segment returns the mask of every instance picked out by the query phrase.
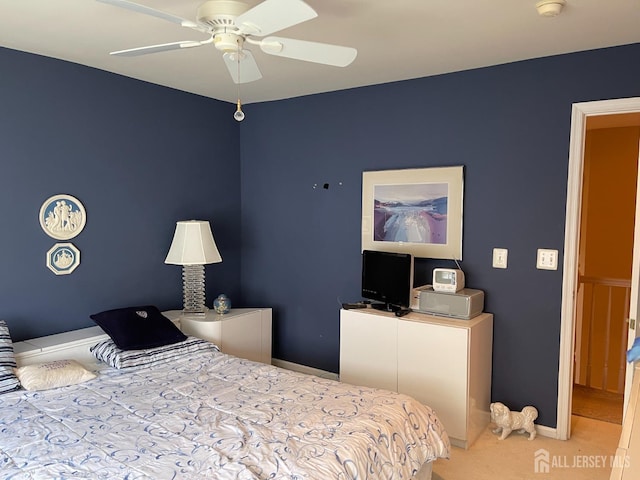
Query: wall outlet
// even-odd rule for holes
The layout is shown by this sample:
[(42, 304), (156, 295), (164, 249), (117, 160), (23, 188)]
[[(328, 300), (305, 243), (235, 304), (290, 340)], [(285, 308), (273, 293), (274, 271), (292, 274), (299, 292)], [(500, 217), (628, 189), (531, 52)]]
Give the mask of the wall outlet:
[(493, 268), (497, 268), (506, 269), (508, 260), (508, 250), (503, 248), (493, 248)]
[(536, 268), (540, 269), (549, 270), (557, 270), (558, 254), (558, 250), (548, 249), (537, 249), (537, 257)]

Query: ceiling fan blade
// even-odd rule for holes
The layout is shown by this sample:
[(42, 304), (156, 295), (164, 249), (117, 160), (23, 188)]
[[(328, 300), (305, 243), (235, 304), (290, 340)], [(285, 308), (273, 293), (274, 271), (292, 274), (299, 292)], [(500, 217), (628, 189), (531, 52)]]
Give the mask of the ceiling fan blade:
[(262, 75), (252, 54), (249, 50), (242, 50), (240, 53), (240, 61), (238, 62), (237, 52), (228, 52), (224, 53), (223, 57), (226, 65), (235, 84), (242, 83), (248, 83), (261, 79)]
[(353, 62), (357, 55), (357, 50), (353, 48), (322, 43), (277, 37), (267, 37), (260, 42), (261, 49), (268, 54), (323, 64), (341, 67), (345, 67)]
[(200, 26), (196, 22), (189, 20), (149, 7), (126, 0), (95, 0), (103, 3), (127, 9), (155, 17), (186, 27), (198, 30), (202, 30)]
[(317, 13), (311, 7), (301, 0), (266, 0), (242, 14), (236, 18), (235, 23), (239, 28), (242, 33), (250, 35), (265, 36), (286, 28), (306, 21), (316, 17)]
[(180, 42), (175, 42), (135, 48), (111, 52), (109, 55), (130, 57), (143, 55), (186, 48), (197, 47), (210, 42), (206, 41), (205, 42), (191, 41), (182, 41)]

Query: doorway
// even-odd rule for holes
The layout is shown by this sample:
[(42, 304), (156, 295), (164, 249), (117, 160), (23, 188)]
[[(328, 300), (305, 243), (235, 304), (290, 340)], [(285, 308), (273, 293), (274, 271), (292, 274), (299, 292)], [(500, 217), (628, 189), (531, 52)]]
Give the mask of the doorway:
[(574, 375), (572, 414), (618, 424), (622, 424), (624, 386), (626, 370), (626, 355), (630, 296), (638, 163), (638, 144), (640, 137), (640, 126), (633, 114), (621, 114), (587, 118), (584, 148), (582, 192), (575, 328)]
[[(558, 401), (556, 438), (566, 440), (571, 436), (572, 397), (574, 378), (574, 352), (576, 327), (575, 323), (579, 273), (578, 269), (579, 259), (580, 221), (584, 167), (584, 152), (587, 117), (602, 117), (603, 121), (628, 120), (632, 118), (640, 119), (640, 98), (611, 100), (573, 104), (572, 115), (567, 196), (562, 299), (559, 375), (558, 380)], [(635, 315), (638, 305), (638, 278), (637, 273), (640, 269), (640, 222), (636, 221), (634, 238), (633, 277), (630, 297), (631, 315)], [(625, 372), (625, 407), (628, 399), (633, 369), (627, 368)], [(635, 330), (629, 330), (629, 341), (633, 341)], [(636, 209), (636, 220), (638, 216), (640, 209)], [(634, 114), (629, 117), (622, 114)]]

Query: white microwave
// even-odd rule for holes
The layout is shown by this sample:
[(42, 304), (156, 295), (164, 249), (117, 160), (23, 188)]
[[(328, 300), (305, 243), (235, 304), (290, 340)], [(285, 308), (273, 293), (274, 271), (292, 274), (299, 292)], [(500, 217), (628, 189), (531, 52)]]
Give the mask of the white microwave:
[(465, 278), (464, 273), (461, 269), (441, 268), (435, 268), (433, 271), (432, 286), (433, 290), (439, 292), (454, 293), (462, 290), (465, 286)]

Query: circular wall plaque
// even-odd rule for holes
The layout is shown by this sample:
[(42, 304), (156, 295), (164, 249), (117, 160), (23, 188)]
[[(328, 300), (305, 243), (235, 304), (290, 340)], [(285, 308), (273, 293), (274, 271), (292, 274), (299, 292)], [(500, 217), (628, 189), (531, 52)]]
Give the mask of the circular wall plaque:
[(86, 213), (84, 207), (80, 201), (71, 195), (59, 194), (51, 197), (44, 202), (40, 210), (39, 219), (41, 226), (46, 233), (53, 238), (61, 240), (65, 240), (73, 238), (81, 232), (86, 223)]

